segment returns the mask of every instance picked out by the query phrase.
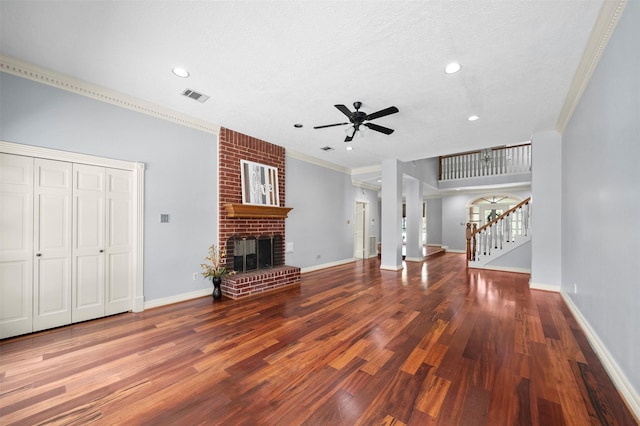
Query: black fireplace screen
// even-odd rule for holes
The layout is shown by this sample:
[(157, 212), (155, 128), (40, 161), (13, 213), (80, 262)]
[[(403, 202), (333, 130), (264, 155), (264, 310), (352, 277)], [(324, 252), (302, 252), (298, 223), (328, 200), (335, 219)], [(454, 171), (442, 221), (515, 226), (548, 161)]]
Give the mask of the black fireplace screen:
[(227, 264), (228, 268), (240, 273), (270, 268), (275, 266), (279, 266), (283, 264), (282, 244), (282, 238), (278, 235), (265, 235), (257, 237), (253, 236), (242, 237), (235, 235), (227, 240)]

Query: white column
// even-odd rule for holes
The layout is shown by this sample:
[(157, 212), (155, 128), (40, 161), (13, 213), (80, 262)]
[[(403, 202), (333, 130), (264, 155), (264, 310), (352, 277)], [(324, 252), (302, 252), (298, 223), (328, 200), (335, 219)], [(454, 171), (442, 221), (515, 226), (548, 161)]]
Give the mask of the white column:
[(532, 252), (531, 277), (530, 286), (534, 288), (549, 289), (549, 290), (560, 289), (561, 279), (561, 163), (561, 135), (555, 131), (547, 131), (534, 134), (532, 140), (532, 205), (531, 229), (533, 229), (531, 242)]
[(416, 261), (420, 262), (424, 259), (421, 238), (422, 208), (422, 181), (408, 176), (404, 183), (404, 187), (406, 210), (406, 260), (411, 261)]
[(382, 181), (381, 238), (382, 248), (380, 269), (398, 270), (402, 269), (402, 238), (401, 234), (402, 216), (402, 181), (399, 169), (399, 161), (395, 159), (391, 159), (382, 161)]

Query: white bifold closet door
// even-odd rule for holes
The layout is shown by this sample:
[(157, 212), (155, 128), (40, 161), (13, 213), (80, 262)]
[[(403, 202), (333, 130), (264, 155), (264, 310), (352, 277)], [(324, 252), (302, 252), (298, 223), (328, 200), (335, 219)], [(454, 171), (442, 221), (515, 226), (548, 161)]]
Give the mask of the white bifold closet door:
[(134, 275), (133, 254), (133, 177), (131, 171), (9, 154), (0, 153), (0, 339), (128, 311), (132, 308)]
[(34, 267), (34, 306), (33, 331), (41, 330), (71, 323), (71, 275), (72, 197), (72, 163), (35, 158), (34, 187), (34, 250), (35, 254)]
[(111, 169), (85, 165), (74, 164), (73, 217), (73, 263), (72, 322), (87, 320), (130, 310), (132, 297), (131, 233), (132, 189), (131, 173), (123, 170)]
[(0, 153), (0, 339), (33, 331), (33, 206), (34, 158)]

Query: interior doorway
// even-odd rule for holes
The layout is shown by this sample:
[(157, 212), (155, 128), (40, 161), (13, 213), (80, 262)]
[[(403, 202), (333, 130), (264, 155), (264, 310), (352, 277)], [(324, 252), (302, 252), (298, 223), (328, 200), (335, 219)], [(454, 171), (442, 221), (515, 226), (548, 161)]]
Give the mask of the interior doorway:
[(354, 227), (354, 257), (358, 259), (364, 259), (368, 257), (366, 253), (369, 253), (368, 240), (369, 240), (367, 222), (368, 224), (369, 210), (369, 206), (367, 202), (357, 201), (355, 202)]

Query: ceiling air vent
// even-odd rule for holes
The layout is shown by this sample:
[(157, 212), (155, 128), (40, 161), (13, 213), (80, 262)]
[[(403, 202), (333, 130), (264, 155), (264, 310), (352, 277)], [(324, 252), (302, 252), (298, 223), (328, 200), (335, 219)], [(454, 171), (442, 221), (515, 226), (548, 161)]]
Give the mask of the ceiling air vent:
[(185, 89), (181, 94), (185, 96), (195, 100), (201, 103), (203, 103), (210, 98), (209, 97), (209, 96), (196, 92), (190, 89)]
[(335, 149), (329, 146), (325, 146), (325, 147), (320, 148), (321, 150), (326, 151), (331, 151)]

